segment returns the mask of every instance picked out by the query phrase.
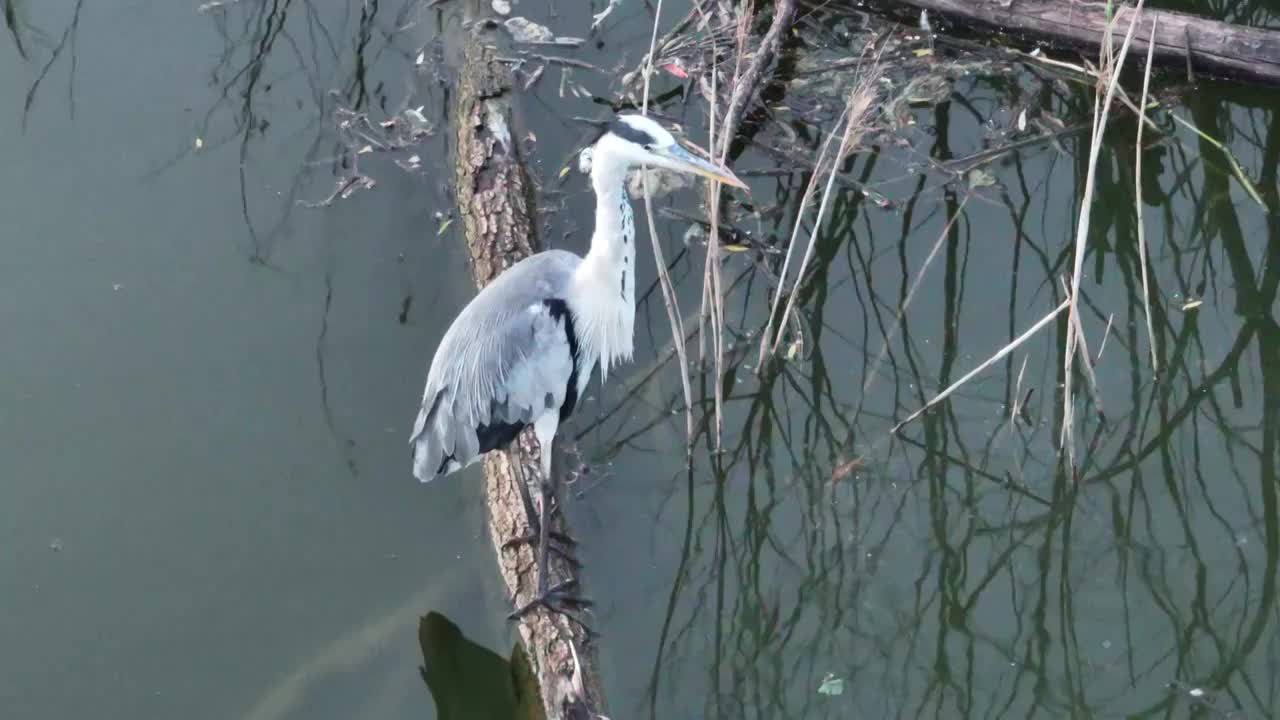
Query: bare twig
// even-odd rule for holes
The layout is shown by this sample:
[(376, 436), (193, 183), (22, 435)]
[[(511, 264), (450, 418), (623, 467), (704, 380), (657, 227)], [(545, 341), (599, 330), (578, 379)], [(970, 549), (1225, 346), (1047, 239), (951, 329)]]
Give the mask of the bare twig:
[[(1143, 213), (1142, 170), (1143, 145), (1142, 141), (1145, 122), (1139, 122), (1136, 138), (1135, 177), (1135, 207), (1138, 245), (1143, 297), (1143, 306), (1149, 341), (1149, 346), (1153, 372), (1159, 373), (1156, 342), (1151, 314), (1148, 275), (1148, 257), (1145, 240)], [(1139, 104), (1141, 115), (1145, 119), (1145, 115), (1155, 43), (1149, 43), (1141, 100)], [(1151, 35), (1154, 36), (1158, 20), (1158, 16), (1153, 18)]]
[(990, 358), (939, 393), (922, 407), (894, 426), (890, 432), (895, 433), (904, 425), (917, 418), (931, 407), (946, 398), (969, 380), (1007, 355), (1045, 326), (1055, 319), (1060, 313), (1071, 305), (1071, 299), (1067, 299), (1029, 329)]
[[(823, 196), (810, 234), (808, 246), (797, 271), (795, 287), (799, 286), (815, 249), (817, 236), (822, 227), (840, 163), (859, 141), (866, 128), (866, 123), (876, 97), (879, 72), (876, 64), (865, 74), (851, 93), (845, 111), (845, 127), (839, 148), (831, 161), (831, 166)], [(779, 322), (779, 328), (785, 327), (794, 307), (797, 293), (792, 292)], [(773, 342), (771, 352), (776, 353), (781, 341), (782, 333), (781, 328)]]
[(1104, 334), (1097, 353), (1093, 362), (1096, 365), (1100, 360), (1105, 349), (1107, 341), (1108, 341), (1114, 318), (1114, 313), (1108, 315), (1108, 320), (1104, 330)]
[(1022, 382), (1029, 357), (1029, 355), (1025, 355), (1017, 376), (1009, 418), (1011, 426), (1015, 423), (1018, 416), (1022, 408), (1020, 404)]
[[(805, 209), (808, 205), (816, 189), (821, 167), (825, 160), (835, 135), (834, 130), (824, 142), (819, 152), (817, 163), (802, 195), (798, 208), (798, 217), (793, 227), (791, 236), (787, 244), (787, 250), (779, 275), (778, 286), (761, 337), (761, 342), (757, 365), (757, 369), (762, 366), (771, 346), (771, 329), (774, 325), (774, 318), (784, 292), (784, 285), (793, 253), (802, 226), (801, 221)], [(843, 113), (836, 123), (845, 118)]]

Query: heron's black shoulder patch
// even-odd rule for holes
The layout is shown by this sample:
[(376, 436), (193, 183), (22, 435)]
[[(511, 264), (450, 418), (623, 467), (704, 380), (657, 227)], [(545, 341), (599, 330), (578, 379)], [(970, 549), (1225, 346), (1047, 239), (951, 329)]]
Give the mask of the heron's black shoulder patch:
[(567, 384), (565, 397), (559, 413), (561, 423), (570, 416), (575, 408), (578, 397), (578, 378), (579, 344), (573, 320), (573, 316), (564, 300), (560, 298), (547, 298), (542, 301), (552, 318), (558, 320), (563, 319), (563, 324), (571, 356), (572, 368)]
[[(526, 424), (522, 422), (509, 423), (500, 421), (490, 424), (480, 424), (476, 429), (477, 437), (479, 444), (479, 453), (483, 454), (496, 449), (506, 448), (519, 434)], [(445, 460), (452, 459), (452, 455)]]
[(648, 133), (638, 129), (625, 122), (620, 119), (615, 119), (608, 125), (608, 131), (617, 136), (630, 142), (643, 146), (651, 145), (656, 143), (656, 139)]

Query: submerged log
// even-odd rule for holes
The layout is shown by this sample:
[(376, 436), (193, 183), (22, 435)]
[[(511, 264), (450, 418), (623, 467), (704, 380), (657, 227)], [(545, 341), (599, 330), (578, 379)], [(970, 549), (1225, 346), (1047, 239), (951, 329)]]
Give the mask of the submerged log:
[[(512, 133), (508, 98), (512, 88), (511, 70), (499, 61), (476, 23), (476, 35), (466, 42), (453, 112), (456, 140), (455, 188), (476, 287), (484, 287), (507, 268), (537, 250), (528, 181)], [(563, 616), (537, 607), (520, 621), (517, 630), (536, 679), (547, 718), (586, 718), (603, 713), (605, 705), (594, 646), (580, 626)], [(526, 545), (504, 550), (505, 543), (529, 532), (517, 482), (528, 481), (536, 498), (541, 474), (539, 458), (540, 449), (530, 427), (509, 451), (488, 454), (483, 463), (491, 539), (497, 553), (501, 573), (514, 607), (521, 607), (532, 599), (537, 586), (538, 567), (533, 550)], [(574, 577), (573, 568), (553, 553), (548, 562), (549, 586)], [(557, 532), (568, 533), (563, 513), (557, 513), (553, 525)]]
[[(1173, 11), (1144, 8), (1133, 38), (1131, 51), (1138, 57), (1145, 56), (1154, 18), (1159, 18), (1155, 41), (1155, 58), (1190, 65), (1197, 70), (1280, 85), (1280, 32), (1237, 25)], [(1078, 46), (1097, 48), (1105, 36), (1107, 26), (1106, 3), (1092, 0), (881, 0), (879, 6), (891, 9), (907, 6), (936, 13), (947, 17)], [(1134, 8), (1116, 3), (1117, 18), (1111, 30), (1116, 47), (1123, 43)]]

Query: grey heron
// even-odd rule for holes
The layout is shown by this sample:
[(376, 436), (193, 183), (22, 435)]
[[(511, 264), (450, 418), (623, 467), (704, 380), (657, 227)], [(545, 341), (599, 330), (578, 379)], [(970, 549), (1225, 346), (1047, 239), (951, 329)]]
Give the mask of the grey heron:
[(662, 125), (645, 116), (630, 114), (612, 120), (590, 150), (590, 180), (596, 197), (595, 228), (585, 257), (562, 250), (546, 250), (519, 261), (479, 292), (458, 315), (441, 340), (430, 367), (421, 405), (411, 436), (414, 475), (424, 483), (471, 465), (487, 452), (507, 447), (526, 426), (532, 426), (541, 449), (542, 493), (541, 517), (536, 516), (526, 483), (518, 481), (531, 533), (524, 542), (540, 537), (537, 604), (550, 605), (558, 588), (546, 588), (547, 535), (538, 531), (547, 524), (549, 500), (556, 492), (551, 472), (552, 442), (559, 425), (571, 415), (597, 364), (604, 383), (610, 368), (630, 359), (633, 350), (635, 225), (625, 183), (629, 169), (646, 166), (699, 175), (740, 188), (747, 188), (730, 170), (695, 155)]

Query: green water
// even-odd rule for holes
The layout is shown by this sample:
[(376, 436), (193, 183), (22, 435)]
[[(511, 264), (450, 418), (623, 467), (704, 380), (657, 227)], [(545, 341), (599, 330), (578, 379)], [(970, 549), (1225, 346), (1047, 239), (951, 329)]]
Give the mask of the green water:
[[(612, 718), (1272, 717), (1280, 691), (1278, 454), (1280, 435), (1280, 250), (1280, 92), (1166, 75), (1156, 83), (1174, 113), (1226, 144), (1237, 163), (1160, 110), (1144, 138), (1144, 214), (1159, 376), (1151, 370), (1133, 211), (1135, 121), (1118, 109), (1099, 166), (1081, 317), (1096, 363), (1097, 401), (1077, 374), (1076, 477), (1058, 464), (1064, 322), (1057, 321), (895, 437), (888, 430), (1060, 303), (1086, 167), (1090, 88), (1067, 73), (964, 56), (940, 42), (935, 56), (972, 64), (949, 72), (906, 50), (892, 87), (933, 76), (929, 97), (897, 108), (844, 165), (779, 354), (757, 373), (759, 335), (809, 174), (802, 164), (832, 127), (847, 73), (808, 72), (846, 51), (827, 42), (825, 51), (790, 45), (768, 123), (748, 122), (749, 141), (733, 163), (753, 191), (727, 218), (761, 248), (727, 255), (725, 418), (720, 453), (705, 423), (717, 376), (700, 366), (691, 373), (699, 420), (691, 465), (684, 464), (684, 404), (651, 254), (642, 252), (635, 362), (590, 391), (563, 437), (573, 478), (570, 519), (580, 540)], [(442, 653), (467, 660), (450, 703), (492, 693), (513, 639), (486, 529), (477, 468), (424, 488), (410, 477), (406, 439), (431, 354), (451, 317), (474, 294), (449, 191), (449, 73), (460, 52), (460, 4), (243, 1), (198, 13), (195, 3), (10, 2), (0, 53), (0, 218), (0, 704), (2, 718), (441, 718), (418, 666)], [(647, 47), (652, 17), (641, 2), (625, 2), (582, 50), (546, 49), (610, 69), (609, 75), (552, 66), (515, 104), (548, 245), (584, 250), (592, 202), (581, 174), (559, 175), (588, 131), (568, 116), (597, 117)], [(381, 120), (421, 106), (423, 137), (399, 151), (362, 153), (357, 170), (377, 184), (316, 208), (347, 176), (335, 113), (344, 106)], [(686, 221), (660, 211), (658, 225), (685, 315), (697, 313), (704, 256)], [(681, 100), (674, 78), (658, 77), (656, 108), (705, 137), (702, 97)], [(587, 35), (588, 18), (567, 4), (524, 0), (516, 9), (566, 35)], [(858, 17), (830, 13), (805, 19), (815, 39), (858, 38)], [(658, 208), (702, 216), (697, 192), (661, 199)], [(1275, 26), (1265, 5), (1242, 3), (1227, 18)], [(428, 621), (432, 611), (455, 623), (466, 643)], [(789, 288), (816, 209), (811, 207), (790, 272)], [(663, 7), (667, 27), (688, 10), (674, 2)]]

